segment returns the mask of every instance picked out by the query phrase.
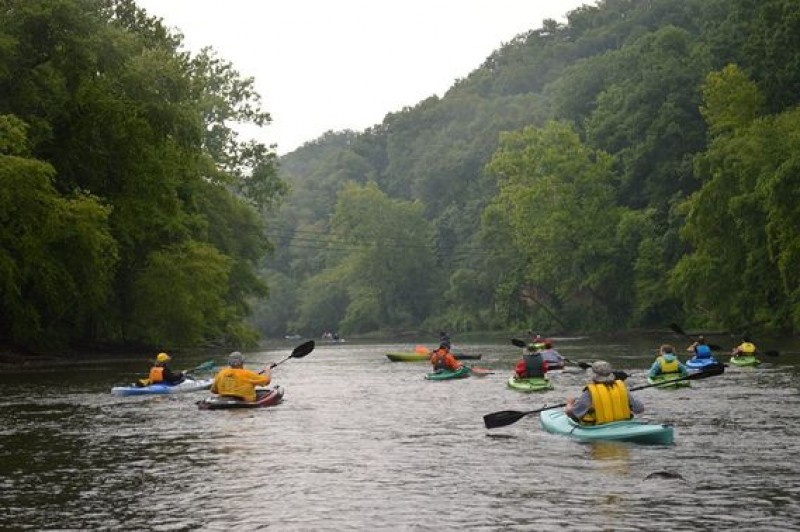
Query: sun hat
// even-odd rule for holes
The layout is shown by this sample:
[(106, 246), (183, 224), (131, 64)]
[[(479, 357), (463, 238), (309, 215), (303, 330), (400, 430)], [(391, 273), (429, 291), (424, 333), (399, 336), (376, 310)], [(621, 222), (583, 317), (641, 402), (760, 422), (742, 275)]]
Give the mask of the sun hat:
[(229, 365), (233, 367), (239, 367), (243, 366), (244, 362), (244, 357), (241, 352), (237, 351), (230, 353), (228, 361)]
[(611, 364), (605, 361), (600, 360), (594, 362), (591, 367), (593, 374), (593, 381), (597, 383), (611, 383), (616, 379)]

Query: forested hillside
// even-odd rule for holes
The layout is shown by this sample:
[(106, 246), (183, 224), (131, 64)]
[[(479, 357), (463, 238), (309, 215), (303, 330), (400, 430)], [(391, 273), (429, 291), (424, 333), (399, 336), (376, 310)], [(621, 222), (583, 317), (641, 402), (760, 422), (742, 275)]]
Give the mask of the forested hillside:
[(423, 327), (432, 330), (466, 331), (517, 327), (551, 331), (603, 330), (658, 326), (677, 320), (696, 326), (738, 329), (755, 326), (786, 332), (800, 330), (800, 64), (800, 4), (795, 0), (607, 0), (569, 12), (566, 24), (549, 21), (501, 46), (465, 79), (457, 80), (446, 94), (388, 114), (383, 122), (363, 132), (332, 132), (281, 158), (279, 172), (292, 191), (268, 227), (275, 249), (263, 269), (273, 296), (257, 310), (256, 325), (271, 336), (292, 332), (314, 335), (325, 329), (348, 333)]
[(251, 79), (242, 79), (233, 67), (208, 49), (193, 56), (182, 50), (182, 36), (173, 34), (129, 0), (4, 0), (0, 9), (0, 342), (35, 350), (116, 344), (167, 347), (205, 343), (255, 343), (259, 334), (245, 323), (252, 298), (266, 296), (267, 288), (255, 271), (269, 245), (263, 234), (264, 213), (285, 193), (285, 185), (276, 177), (274, 152), (256, 143), (239, 141), (231, 128), (235, 122), (267, 123), (269, 115), (262, 110)]

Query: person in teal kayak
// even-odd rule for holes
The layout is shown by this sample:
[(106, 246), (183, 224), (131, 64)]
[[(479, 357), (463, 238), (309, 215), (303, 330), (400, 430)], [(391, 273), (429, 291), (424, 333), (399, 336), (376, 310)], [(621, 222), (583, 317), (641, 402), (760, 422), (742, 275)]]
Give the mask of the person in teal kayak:
[(228, 362), (229, 367), (222, 370), (216, 375), (211, 387), (211, 392), (225, 397), (231, 397), (246, 401), (253, 402), (257, 400), (256, 386), (267, 386), (271, 381), (270, 368), (266, 366), (260, 374), (244, 368), (244, 357), (240, 351), (230, 353)]
[(454, 372), (460, 369), (462, 366), (461, 362), (456, 359), (450, 351), (450, 343), (447, 341), (443, 341), (437, 350), (433, 351), (430, 361), (435, 371), (440, 371), (445, 370)]
[(147, 386), (153, 384), (158, 384), (162, 383), (170, 385), (178, 384), (184, 381), (186, 377), (181, 371), (176, 372), (172, 371), (169, 365), (171, 358), (166, 352), (160, 352), (156, 357), (155, 362), (149, 372), (148, 378), (139, 380), (139, 386)]
[(517, 363), (515, 369), (515, 374), (518, 379), (533, 378), (539, 378), (544, 377), (548, 369), (548, 364), (545, 360), (541, 351), (534, 342), (527, 345), (527, 351)]
[(742, 337), (742, 342), (732, 350), (731, 355), (732, 357), (745, 356), (755, 356), (757, 349), (756, 345), (752, 343), (750, 337), (746, 335)]
[(631, 419), (633, 415), (644, 412), (644, 404), (628, 392), (625, 382), (617, 379), (611, 364), (605, 361), (600, 360), (594, 362), (591, 367), (592, 375), (592, 380), (577, 399), (573, 398), (567, 399), (565, 413), (575, 421), (586, 424), (600, 424)]
[(701, 336), (687, 348), (687, 351), (693, 353), (695, 358), (703, 359), (707, 359), (712, 357), (712, 351), (706, 341), (705, 336)]
[(659, 347), (659, 353), (656, 359), (651, 366), (649, 373), (649, 377), (653, 378), (659, 375), (674, 374), (680, 374), (680, 376), (684, 376), (688, 375), (688, 371), (684, 364), (680, 362), (675, 353), (675, 349), (672, 345), (664, 344)]

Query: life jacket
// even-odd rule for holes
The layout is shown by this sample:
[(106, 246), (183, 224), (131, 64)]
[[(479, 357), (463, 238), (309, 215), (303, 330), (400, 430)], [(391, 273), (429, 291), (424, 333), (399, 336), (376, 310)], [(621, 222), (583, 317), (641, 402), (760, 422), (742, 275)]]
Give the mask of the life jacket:
[(756, 352), (756, 347), (753, 343), (749, 342), (743, 342), (739, 347), (740, 351), (745, 354), (752, 355)]
[(270, 383), (270, 378), (265, 375), (261, 375), (249, 370), (242, 368), (225, 368), (218, 373), (212, 384), (211, 391), (222, 396), (233, 397), (252, 402), (256, 400), (256, 395), (255, 386), (264, 386)]
[(435, 371), (442, 370), (446, 370), (450, 369), (447, 363), (447, 353), (442, 350), (436, 350), (433, 354), (431, 358), (431, 362)]
[(663, 356), (659, 356), (657, 359), (662, 374), (673, 373), (678, 373), (680, 370), (680, 365), (679, 361), (676, 356), (672, 361), (667, 361)]
[(592, 402), (592, 408), (581, 419), (582, 423), (595, 424), (602, 424), (616, 421), (629, 420), (632, 416), (630, 410), (627, 388), (622, 380), (615, 380), (612, 384), (596, 383), (589, 384), (586, 388), (590, 394)]
[(526, 354), (522, 356), (525, 363), (525, 376), (529, 378), (540, 377), (544, 377), (546, 370), (545, 363), (541, 353), (535, 353), (531, 354)]
[(149, 375), (149, 379), (150, 383), (159, 383), (164, 381), (164, 367), (159, 366), (155, 366), (150, 369)]
[(699, 344), (695, 346), (696, 358), (711, 358), (712, 352), (709, 346), (705, 344)]

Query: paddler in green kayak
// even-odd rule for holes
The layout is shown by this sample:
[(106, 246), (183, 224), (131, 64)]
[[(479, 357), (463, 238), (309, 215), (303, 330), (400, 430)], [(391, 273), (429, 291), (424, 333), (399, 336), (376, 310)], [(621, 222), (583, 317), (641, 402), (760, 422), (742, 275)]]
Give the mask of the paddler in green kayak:
[(757, 349), (756, 345), (751, 342), (749, 336), (745, 335), (742, 339), (742, 343), (737, 346), (732, 350), (731, 355), (732, 357), (745, 356), (755, 356)]
[(255, 386), (267, 386), (271, 382), (270, 367), (266, 367), (260, 374), (243, 367), (245, 360), (241, 352), (236, 351), (229, 355), (229, 367), (221, 370), (215, 377), (211, 387), (211, 392), (222, 396), (235, 398), (251, 402), (256, 401), (257, 396)]
[(548, 368), (548, 362), (544, 360), (543, 354), (538, 347), (539, 344), (531, 343), (527, 345), (527, 351), (517, 363), (515, 369), (516, 379), (538, 378), (544, 378)]
[(581, 423), (595, 425), (632, 419), (633, 414), (641, 414), (644, 410), (644, 405), (628, 391), (624, 381), (617, 379), (611, 364), (605, 361), (596, 361), (591, 365), (592, 379), (578, 399), (572, 398), (567, 399), (565, 413), (574, 420)]
[(659, 353), (656, 359), (653, 363), (649, 371), (649, 377), (654, 378), (659, 375), (678, 374), (682, 377), (688, 375), (688, 371), (685, 365), (678, 359), (673, 346), (668, 344), (662, 344), (659, 349)]
[(460, 369), (462, 366), (461, 362), (456, 359), (450, 351), (450, 345), (449, 341), (442, 341), (438, 349), (434, 351), (431, 356), (430, 361), (433, 367), (434, 371), (450, 371), (454, 372)]

